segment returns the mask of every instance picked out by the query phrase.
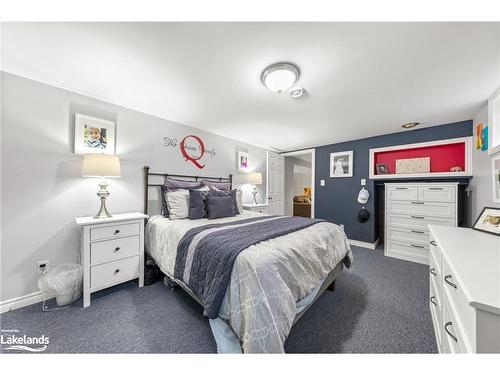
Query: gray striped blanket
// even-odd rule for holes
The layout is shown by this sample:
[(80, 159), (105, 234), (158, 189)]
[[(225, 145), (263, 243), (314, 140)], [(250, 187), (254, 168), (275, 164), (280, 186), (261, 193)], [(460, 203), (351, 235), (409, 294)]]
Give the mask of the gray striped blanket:
[(211, 319), (217, 318), (228, 285), (230, 280), (234, 262), (239, 253), (249, 247), (258, 243), (288, 234), (323, 221), (300, 217), (260, 216), (258, 217), (220, 224), (210, 224), (191, 229), (186, 233), (178, 244), (174, 276), (185, 283), (203, 302), (206, 316)]

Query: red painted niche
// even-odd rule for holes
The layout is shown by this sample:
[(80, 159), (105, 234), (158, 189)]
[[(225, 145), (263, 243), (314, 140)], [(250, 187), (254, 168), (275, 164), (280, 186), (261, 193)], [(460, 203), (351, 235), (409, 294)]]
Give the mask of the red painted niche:
[(465, 143), (454, 143), (450, 144), (412, 148), (395, 150), (390, 151), (376, 152), (374, 156), (375, 164), (382, 163), (388, 165), (389, 174), (394, 174), (396, 171), (396, 160), (399, 159), (430, 157), (430, 168), (431, 172), (449, 172), (452, 167), (458, 166), (465, 170)]

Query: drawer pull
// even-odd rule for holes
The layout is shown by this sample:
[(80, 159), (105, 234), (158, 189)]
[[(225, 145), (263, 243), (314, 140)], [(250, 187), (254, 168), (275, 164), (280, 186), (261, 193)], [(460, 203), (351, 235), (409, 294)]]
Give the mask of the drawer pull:
[(421, 216), (413, 216), (412, 214), (411, 218), (416, 219), (425, 219), (425, 217)]
[(436, 246), (437, 246), (436, 242), (433, 240), (431, 240), (430, 243), (431, 245)]
[(453, 283), (450, 281), (448, 280), (452, 278), (452, 275), (447, 275), (444, 277), (444, 281), (449, 285), (455, 289), (457, 289), (457, 285)]
[(424, 202), (412, 201), (411, 204), (422, 205), (426, 202)]
[(406, 190), (409, 188), (405, 187), (396, 187), (396, 190)]
[(430, 302), (436, 306), (437, 306), (436, 298), (437, 297), (433, 296), (431, 297), (430, 298)]
[(424, 231), (416, 230), (411, 230), (412, 233), (424, 234), (425, 232)]
[(116, 247), (114, 250), (115, 253), (119, 251), (120, 249), (120, 247)]
[(113, 274), (115, 275), (119, 273), (121, 271), (118, 269), (116, 269)]
[(421, 245), (410, 244), (412, 247), (417, 248), (423, 249), (424, 247), (425, 246)]
[(430, 187), (427, 189), (432, 190), (442, 190), (445, 188), (441, 187)]
[(448, 335), (456, 342), (458, 341), (457, 337), (451, 333), (448, 329), (449, 326), (452, 326), (452, 322), (447, 322), (444, 327), (445, 330)]
[(117, 228), (114, 232), (114, 234), (119, 234), (120, 232), (119, 228), (118, 230)]
[(437, 276), (437, 273), (435, 272), (435, 268), (431, 268), (429, 271), (432, 275)]

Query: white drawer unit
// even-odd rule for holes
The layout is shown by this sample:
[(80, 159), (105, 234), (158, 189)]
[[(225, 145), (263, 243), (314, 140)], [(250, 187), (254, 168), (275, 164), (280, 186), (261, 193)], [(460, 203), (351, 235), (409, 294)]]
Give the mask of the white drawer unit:
[(76, 218), (76, 223), (82, 226), (81, 247), (81, 257), (83, 268), (83, 307), (90, 307), (90, 297), (93, 292), (134, 279), (138, 279), (139, 288), (144, 285), (144, 220), (149, 216), (139, 213), (131, 213), (129, 214), (118, 214), (108, 218), (100, 219), (89, 217)]
[(246, 210), (254, 212), (262, 213), (267, 214), (268, 212), (268, 204), (243, 204), (243, 209)]
[(429, 229), (430, 233), (429, 244), (431, 254), (430, 271), (434, 270), (430, 276), (430, 307), (439, 353), (500, 353), (500, 237), (466, 228), (456, 228), (443, 226), (431, 225)]
[(385, 183), (385, 244), (384, 251), (385, 255), (429, 265), (428, 226), (432, 224), (437, 224), (449, 226), (457, 226), (458, 192), (458, 183)]

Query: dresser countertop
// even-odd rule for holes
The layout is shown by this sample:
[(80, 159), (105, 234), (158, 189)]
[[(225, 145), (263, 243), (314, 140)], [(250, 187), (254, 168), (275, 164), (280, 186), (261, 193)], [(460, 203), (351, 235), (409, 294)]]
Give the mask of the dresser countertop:
[(429, 227), (450, 267), (460, 283), (471, 306), (500, 315), (500, 237), (467, 228), (430, 225)]

